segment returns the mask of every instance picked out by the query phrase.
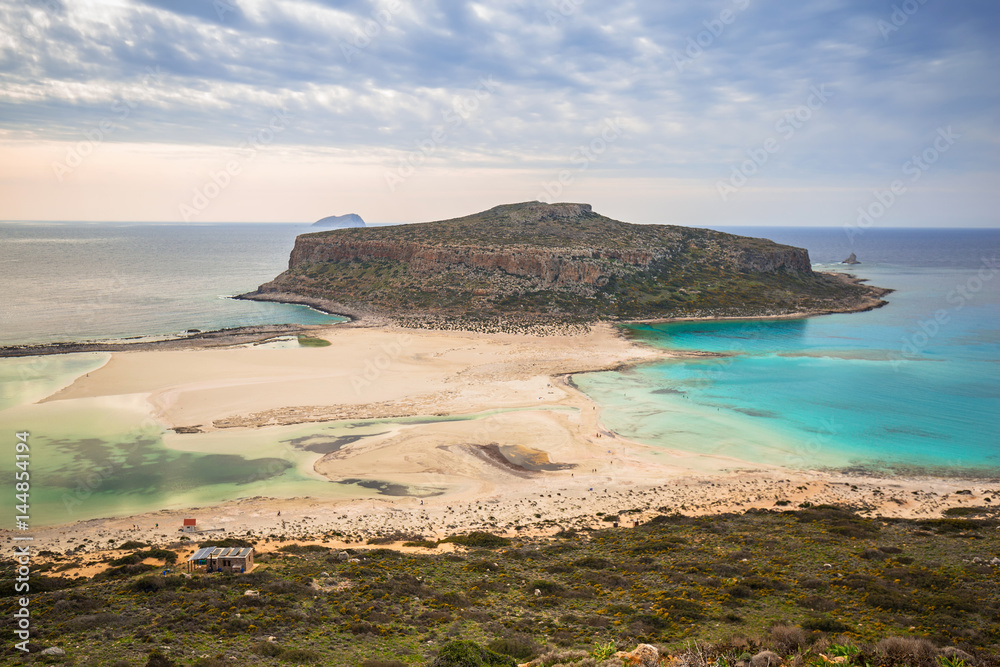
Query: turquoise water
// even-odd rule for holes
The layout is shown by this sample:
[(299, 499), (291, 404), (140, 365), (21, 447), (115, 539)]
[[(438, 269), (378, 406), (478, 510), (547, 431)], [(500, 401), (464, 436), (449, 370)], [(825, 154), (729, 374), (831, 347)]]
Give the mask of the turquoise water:
[[(998, 232), (977, 231), (946, 244), (930, 233), (887, 230), (858, 256), (875, 259), (850, 270), (874, 284), (895, 289), (886, 307), (869, 312), (780, 321), (686, 322), (630, 327), (634, 337), (661, 348), (719, 353), (721, 357), (673, 360), (619, 372), (577, 376), (578, 385), (605, 407), (604, 423), (626, 437), (671, 448), (799, 468), (857, 468), (911, 472), (996, 475), (1000, 470), (1000, 245)], [(818, 231), (790, 230), (783, 234), (813, 236), (815, 247), (825, 240)], [(846, 256), (850, 249), (827, 249), (827, 258)], [(815, 268), (844, 270), (844, 266), (828, 264)], [(906, 252), (898, 252), (903, 240), (910, 242)], [(771, 230), (779, 242), (783, 230)]]
[[(863, 313), (777, 321), (692, 322), (630, 327), (635, 337), (670, 349), (718, 353), (717, 357), (673, 360), (615, 372), (578, 375), (575, 382), (602, 405), (605, 424), (623, 435), (667, 449), (730, 458), (735, 469), (767, 463), (802, 468), (852, 468), (996, 475), (1000, 470), (1000, 335), (1000, 234), (995, 232), (871, 230), (850, 245), (842, 230), (738, 230), (808, 248), (819, 269), (844, 269), (833, 263), (854, 250), (865, 264), (850, 269), (875, 284), (896, 289), (885, 308)], [(80, 354), (0, 360), (0, 433), (32, 432), (32, 524), (37, 525), (208, 504), (254, 495), (341, 497), (376, 491), (325, 481), (311, 469), (321, 447), (378, 434), (407, 420), (347, 422), (182, 435), (163, 431), (142, 395), (36, 402), (107, 361), (107, 354)], [(151, 226), (0, 225), (0, 239), (34, 239), (0, 245), (0, 266), (17, 266), (4, 310), (0, 339), (10, 343), (133, 335), (163, 335), (186, 329), (332, 319), (304, 308), (233, 301), (219, 296), (251, 289), (281, 271), (298, 228), (272, 225)], [(14, 458), (0, 459), (0, 479), (12, 483)], [(0, 511), (0, 525), (11, 526), (13, 507)], [(108, 274), (120, 276), (120, 283), (101, 286)], [(687, 455), (684, 464), (697, 466), (697, 458)]]

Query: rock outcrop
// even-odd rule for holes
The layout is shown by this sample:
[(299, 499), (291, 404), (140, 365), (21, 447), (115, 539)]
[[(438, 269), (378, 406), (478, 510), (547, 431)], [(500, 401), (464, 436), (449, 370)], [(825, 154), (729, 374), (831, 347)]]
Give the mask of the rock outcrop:
[(290, 257), (288, 271), (244, 298), (286, 300), (288, 294), (340, 303), (344, 308), (396, 318), (508, 318), (546, 320), (630, 319), (704, 315), (757, 316), (812, 310), (848, 310), (857, 308), (860, 297), (873, 298), (872, 289), (813, 272), (807, 250), (760, 239), (680, 226), (630, 224), (598, 215), (586, 204), (531, 202), (497, 207), (478, 214), (436, 222), (361, 229), (341, 229), (298, 236)]
[(856, 254), (852, 252), (849, 257), (840, 263), (852, 265), (862, 263), (857, 259)]

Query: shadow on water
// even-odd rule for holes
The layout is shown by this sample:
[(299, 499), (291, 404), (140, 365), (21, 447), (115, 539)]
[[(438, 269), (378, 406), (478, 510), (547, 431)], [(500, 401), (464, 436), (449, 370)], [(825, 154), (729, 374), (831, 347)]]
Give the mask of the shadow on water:
[(337, 484), (357, 486), (366, 489), (377, 491), (379, 495), (398, 497), (430, 497), (442, 495), (446, 489), (438, 487), (408, 485), (380, 480), (349, 478), (335, 481)]
[(341, 436), (329, 436), (321, 434), (313, 434), (301, 437), (280, 441), (301, 450), (324, 455), (336, 452), (348, 445), (366, 438), (383, 435), (388, 432), (381, 432), (361, 435)]
[(238, 455), (189, 453), (164, 449), (159, 439), (143, 438), (118, 443), (93, 437), (79, 440), (63, 439), (49, 441), (48, 445), (60, 453), (63, 463), (39, 474), (47, 488), (71, 491), (80, 487), (82, 480), (94, 480), (86, 483), (96, 492), (118, 495), (129, 494), (157, 494), (193, 490), (216, 484), (246, 485), (278, 477), (294, 464), (281, 458), (267, 457), (248, 459)]

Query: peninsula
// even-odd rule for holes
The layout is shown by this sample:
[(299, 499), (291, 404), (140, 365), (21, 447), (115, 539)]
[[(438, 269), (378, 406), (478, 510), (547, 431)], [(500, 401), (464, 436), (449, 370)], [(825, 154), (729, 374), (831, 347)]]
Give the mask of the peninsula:
[(706, 229), (621, 222), (599, 214), (586, 204), (531, 202), (499, 206), (481, 213), (443, 221), (375, 228), (336, 229), (298, 236), (286, 271), (242, 299), (303, 303), (357, 318), (366, 316), (421, 328), (480, 329), (492, 322), (537, 325), (702, 317), (767, 317), (867, 310), (884, 304), (885, 290), (863, 284), (845, 275), (813, 272), (807, 250)]

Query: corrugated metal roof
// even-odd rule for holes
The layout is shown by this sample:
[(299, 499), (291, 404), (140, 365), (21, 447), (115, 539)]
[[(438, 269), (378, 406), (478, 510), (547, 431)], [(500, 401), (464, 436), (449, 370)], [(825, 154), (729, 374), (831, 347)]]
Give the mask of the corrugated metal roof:
[(208, 559), (209, 558), (215, 559), (224, 558), (247, 558), (253, 550), (251, 547), (231, 547), (227, 548), (217, 547), (205, 547), (197, 550), (193, 555), (188, 558), (188, 561)]

